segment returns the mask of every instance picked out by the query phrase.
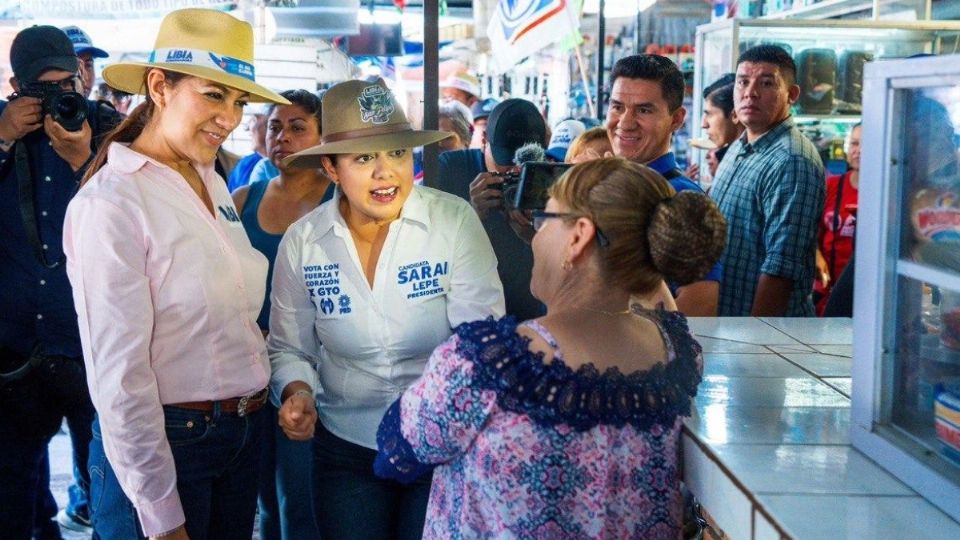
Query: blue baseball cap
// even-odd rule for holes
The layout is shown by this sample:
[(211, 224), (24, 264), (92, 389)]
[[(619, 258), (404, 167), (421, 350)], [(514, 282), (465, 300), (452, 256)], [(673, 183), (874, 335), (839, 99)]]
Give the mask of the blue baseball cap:
[(493, 98), (485, 98), (487, 99), (480, 100), (474, 103), (471, 109), (474, 121), (489, 117), (493, 110), (499, 103), (499, 101)]
[(105, 58), (110, 57), (108, 53), (102, 49), (93, 46), (92, 41), (87, 33), (78, 27), (70, 25), (62, 28), (62, 30), (67, 36), (73, 44), (74, 50), (77, 55), (88, 53), (94, 58)]
[(570, 144), (581, 134), (587, 129), (581, 120), (569, 119), (559, 123), (554, 130), (546, 151), (546, 155), (557, 161), (564, 161)]

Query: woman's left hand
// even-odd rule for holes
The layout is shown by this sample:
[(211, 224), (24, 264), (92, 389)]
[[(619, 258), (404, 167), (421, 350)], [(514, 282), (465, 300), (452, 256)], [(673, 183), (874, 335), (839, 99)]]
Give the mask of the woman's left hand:
[[(314, 400), (307, 384), (300, 382), (289, 383), (284, 390), (285, 399), (278, 413), (278, 423), (289, 439), (302, 441), (312, 439), (317, 419), (317, 412)], [(309, 392), (297, 392), (305, 389)]]

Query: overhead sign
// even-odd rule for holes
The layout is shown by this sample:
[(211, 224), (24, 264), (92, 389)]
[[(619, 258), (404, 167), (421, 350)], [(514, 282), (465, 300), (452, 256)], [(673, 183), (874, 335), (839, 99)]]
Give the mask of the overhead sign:
[(186, 8), (204, 8), (224, 10), (231, 10), (237, 7), (238, 1), (210, 0), (20, 0), (19, 5), (19, 12), (21, 16), (32, 18), (66, 18), (79, 17), (88, 19), (93, 18), (108, 18), (153, 17), (162, 16), (174, 10)]

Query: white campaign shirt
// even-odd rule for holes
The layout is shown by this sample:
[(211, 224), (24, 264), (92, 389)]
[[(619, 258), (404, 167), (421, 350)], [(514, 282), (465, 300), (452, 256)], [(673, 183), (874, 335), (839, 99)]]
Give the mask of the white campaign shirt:
[(326, 428), (342, 439), (373, 449), (377, 448), (375, 434), (384, 412), (421, 373), (432, 350), (452, 334), (452, 328), (464, 322), (504, 315), (505, 305), (494, 252), (475, 211), (463, 199), (429, 188), (415, 186), (397, 219), (391, 225), (379, 259), (372, 289), (367, 282), (350, 232), (338, 209), (338, 195), (291, 226), (283, 237), (275, 264), (271, 300), (270, 331), (267, 343), (273, 370), (271, 388), (276, 401), (286, 385), (296, 380), (309, 383), (317, 395), (320, 418)]
[(136, 507), (144, 531), (148, 536), (171, 530), (184, 522), (173, 458), (165, 433), (164, 404), (225, 399), (248, 395), (265, 387), (269, 380), (269, 365), (264, 340), (255, 322), (265, 294), (267, 259), (251, 246), (223, 180), (211, 166), (198, 169), (214, 206), (213, 216), (178, 172), (117, 142), (110, 145), (107, 162), (70, 202), (65, 219), (63, 240), (76, 308), (90, 394), (99, 416), (105, 451), (124, 492)]

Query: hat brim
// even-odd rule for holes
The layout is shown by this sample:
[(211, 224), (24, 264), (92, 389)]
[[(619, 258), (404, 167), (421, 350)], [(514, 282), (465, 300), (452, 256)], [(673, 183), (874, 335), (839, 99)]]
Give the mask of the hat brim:
[(37, 60), (25, 66), (19, 66), (13, 75), (23, 82), (29, 82), (36, 81), (44, 72), (54, 69), (75, 73), (79, 68), (79, 59), (75, 56), (60, 56), (58, 57), (45, 57)]
[(322, 166), (321, 157), (325, 155), (384, 151), (405, 148), (412, 148), (434, 143), (452, 136), (450, 132), (424, 130), (420, 131), (411, 130), (393, 133), (356, 138), (322, 144), (302, 151), (287, 157), (281, 162), (285, 167), (304, 168), (318, 168)]
[(564, 147), (553, 147), (545, 150), (545, 155), (558, 161), (564, 161), (568, 150), (568, 148)]
[(476, 90), (465, 88), (454, 83), (440, 83), (437, 87), (441, 89), (450, 88), (460, 90), (471, 95), (475, 96), (475, 97), (480, 95), (479, 90)]
[(133, 94), (145, 94), (143, 83), (144, 74), (150, 69), (155, 68), (198, 77), (218, 82), (235, 89), (249, 93), (251, 102), (270, 102), (289, 106), (289, 101), (280, 95), (248, 79), (227, 73), (209, 67), (160, 62), (153, 63), (125, 62), (106, 66), (103, 71), (103, 78), (113, 88)]
[(491, 153), (494, 159), (494, 162), (499, 166), (513, 166), (517, 164), (514, 161), (517, 148), (510, 149), (509, 147), (497, 146), (490, 144)]
[(93, 58), (108, 58), (109, 54), (102, 49), (95, 47), (86, 47), (75, 50), (78, 55), (86, 53), (90, 53)]

